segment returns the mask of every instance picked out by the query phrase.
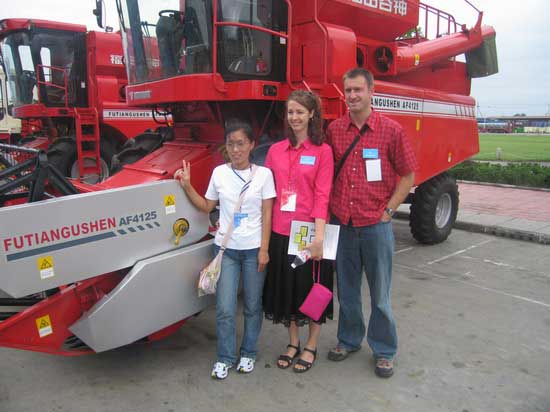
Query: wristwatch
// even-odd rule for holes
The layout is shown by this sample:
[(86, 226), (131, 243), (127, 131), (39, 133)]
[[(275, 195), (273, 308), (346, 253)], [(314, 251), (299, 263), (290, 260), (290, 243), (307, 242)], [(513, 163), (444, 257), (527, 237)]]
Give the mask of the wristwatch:
[(391, 217), (395, 214), (395, 210), (391, 208), (387, 207), (384, 209), (387, 214)]

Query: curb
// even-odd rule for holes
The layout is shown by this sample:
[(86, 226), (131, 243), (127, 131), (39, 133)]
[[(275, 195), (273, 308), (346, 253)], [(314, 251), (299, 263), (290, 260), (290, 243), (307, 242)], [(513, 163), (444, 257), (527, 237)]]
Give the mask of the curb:
[(546, 188), (531, 187), (525, 186), (510, 185), (508, 184), (496, 183), (482, 182), (462, 180), (457, 180), (457, 183), (461, 183), (474, 185), (487, 186), (516, 189), (535, 191), (550, 192), (550, 189)]
[[(487, 234), (499, 237), (509, 238), (519, 240), (528, 241), (545, 245), (550, 245), (550, 235), (516, 229), (511, 229), (500, 227), (466, 222), (457, 220), (453, 226), (454, 229), (464, 230), (471, 232)], [(402, 220), (409, 220), (409, 214), (405, 212), (397, 211), (393, 217)]]

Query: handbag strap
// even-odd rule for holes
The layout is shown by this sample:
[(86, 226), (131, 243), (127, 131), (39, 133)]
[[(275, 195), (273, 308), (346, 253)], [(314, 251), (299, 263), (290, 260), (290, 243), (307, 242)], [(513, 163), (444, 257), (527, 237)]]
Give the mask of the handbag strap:
[[(314, 283), (320, 283), (320, 270), (321, 262), (319, 261), (313, 260), (313, 266), (312, 264), (313, 270), (313, 279)], [(315, 279), (315, 275), (317, 275), (317, 279)], [(316, 269), (317, 267), (317, 271)]]
[[(248, 180), (241, 189), (240, 195), (234, 209), (234, 213), (236, 213), (240, 210), (246, 193), (249, 188), (257, 170), (258, 166), (253, 164), (251, 170), (250, 176)], [(232, 233), (234, 229), (233, 219), (231, 220), (227, 231), (222, 241), (222, 244), (220, 248), (220, 253), (224, 251)]]
[(337, 177), (349, 155), (360, 139), (363, 134), (366, 130), (369, 124), (365, 123), (361, 129), (360, 128), (359, 134), (355, 136), (355, 138), (347, 149), (343, 156), (342, 157), (335, 171), (333, 181), (336, 181)]

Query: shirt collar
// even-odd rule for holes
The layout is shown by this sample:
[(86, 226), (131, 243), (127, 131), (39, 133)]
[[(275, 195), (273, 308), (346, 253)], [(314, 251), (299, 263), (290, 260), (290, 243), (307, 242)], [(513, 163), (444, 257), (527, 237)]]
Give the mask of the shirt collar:
[[(370, 130), (375, 131), (379, 115), (378, 112), (371, 108), (371, 113), (366, 122), (367, 125)], [(347, 130), (350, 130), (351, 127), (356, 127), (352, 120), (350, 115), (348, 111), (347, 116)]]
[[(302, 147), (307, 150), (309, 150), (313, 145), (308, 136), (308, 138), (302, 143)], [(293, 147), (289, 139), (287, 139), (288, 144), (285, 149), (286, 150), (291, 150)]]

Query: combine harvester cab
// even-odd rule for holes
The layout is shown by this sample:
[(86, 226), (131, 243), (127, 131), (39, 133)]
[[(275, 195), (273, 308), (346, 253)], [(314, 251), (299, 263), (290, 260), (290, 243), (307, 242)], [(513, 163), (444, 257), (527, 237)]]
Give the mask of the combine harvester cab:
[(0, 38), (3, 61), (7, 76), (6, 83), (10, 93), (13, 116), (33, 126), (32, 135), (28, 130), (18, 143), (37, 149), (48, 150), (49, 158), (66, 177), (81, 178), (85, 183), (98, 183), (114, 172), (112, 162), (113, 156), (125, 147), (136, 146), (142, 148), (151, 146), (150, 142), (136, 142), (130, 139), (149, 130), (155, 130), (164, 125), (162, 135), (151, 132), (156, 143), (169, 136), (166, 117), (158, 116), (158, 123), (153, 117), (151, 110), (127, 106), (125, 98), (125, 89), (127, 82), (119, 33), (88, 32), (85, 26), (41, 20), (19, 19), (0, 20)]
[[(96, 185), (72, 182), (81, 193), (38, 203), (6, 207), (0, 210), (0, 224), (10, 228), (2, 239), (0, 288), (11, 296), (9, 303), (26, 302), (32, 306), (0, 323), (0, 345), (54, 353), (71, 354), (67, 347), (78, 344), (97, 352), (117, 347), (147, 336), (164, 336), (188, 316), (212, 302), (195, 297), (198, 272), (211, 256), (210, 241), (198, 241), (209, 225), (188, 203), (175, 181), (167, 181), (185, 158), (192, 163), (194, 184), (203, 193), (213, 168), (222, 162), (223, 130), (226, 122), (235, 117), (250, 123), (259, 139), (254, 160), (260, 163), (271, 143), (284, 137), (285, 100), (292, 90), (300, 88), (315, 91), (321, 97), (326, 123), (346, 113), (341, 76), (350, 68), (360, 66), (371, 70), (376, 77), (373, 106), (402, 124), (411, 139), (420, 164), (415, 192), (411, 194), (411, 230), (415, 238), (424, 243), (439, 243), (448, 237), (458, 209), (457, 185), (445, 171), (479, 151), (474, 99), (469, 95), (471, 78), (496, 73), (495, 30), (481, 24), (481, 12), (472, 28), (456, 23), (452, 15), (414, 1), (318, 0), (307, 1), (279, 0), (173, 0), (158, 6), (147, 0), (117, 0), (128, 82), (126, 93), (128, 105), (166, 113), (174, 119), (173, 140), (144, 155), (127, 148), (119, 153), (119, 173)], [(196, 230), (183, 247), (173, 247), (173, 226), (180, 217)], [(138, 219), (154, 212), (160, 226), (151, 228)], [(135, 233), (123, 225), (129, 222), (125, 216), (138, 216), (136, 224)], [(175, 194), (176, 214), (168, 214), (171, 196)], [(63, 227), (70, 229), (69, 238), (56, 240)], [(102, 21), (102, 1), (98, 0), (95, 13)], [(428, 39), (429, 28), (416, 29), (421, 24), (438, 28)], [(455, 58), (466, 52), (465, 64)], [(37, 221), (42, 215), (48, 223)]]

